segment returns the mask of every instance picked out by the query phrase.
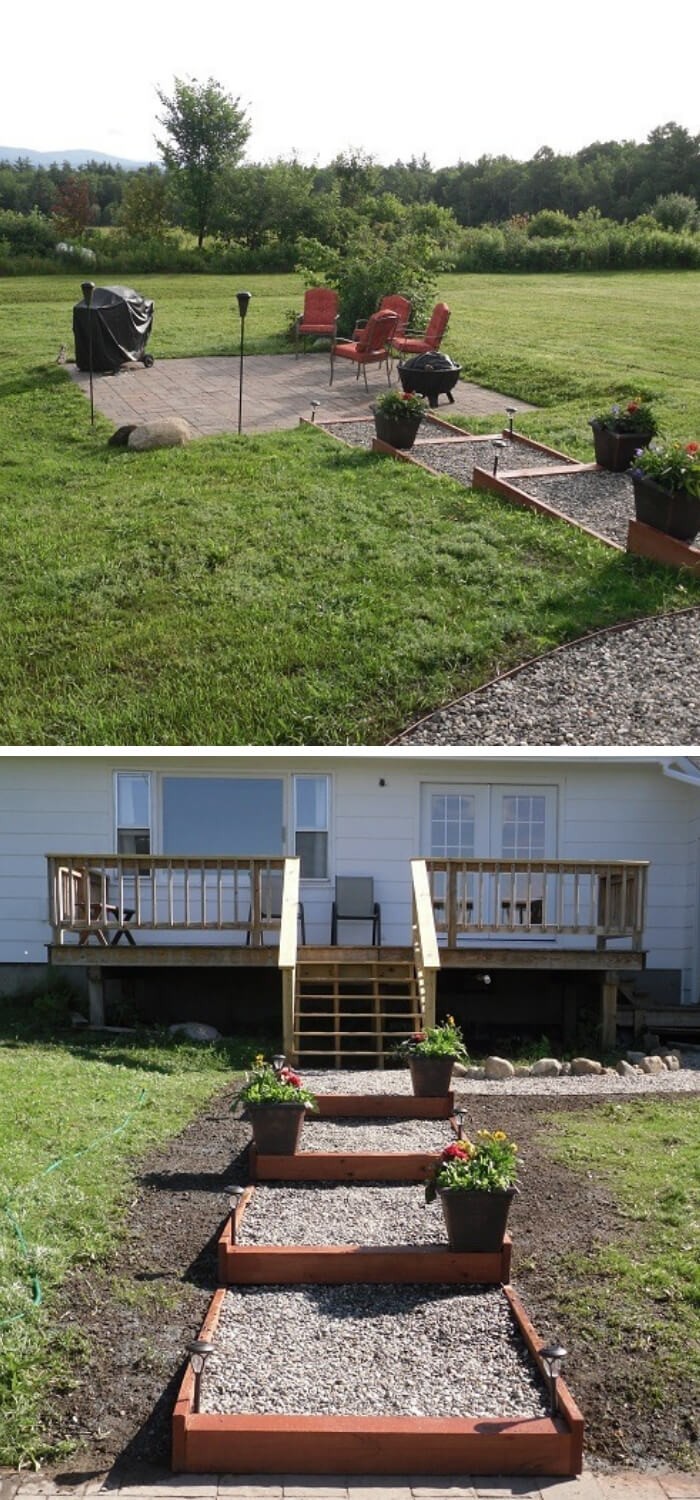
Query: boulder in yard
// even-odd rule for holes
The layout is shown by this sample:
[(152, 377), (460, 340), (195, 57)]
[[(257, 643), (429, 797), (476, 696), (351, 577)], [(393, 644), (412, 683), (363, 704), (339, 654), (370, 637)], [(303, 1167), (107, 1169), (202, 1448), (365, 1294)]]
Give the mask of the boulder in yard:
[(221, 1033), (214, 1027), (200, 1022), (189, 1022), (187, 1023), (175, 1023), (168, 1028), (169, 1034), (174, 1035), (180, 1034), (193, 1041), (202, 1042), (208, 1042), (220, 1039)]
[(186, 419), (179, 417), (166, 417), (136, 425), (128, 437), (127, 448), (134, 451), (146, 451), (184, 445), (194, 437), (195, 433)]
[(583, 1057), (579, 1057), (572, 1060), (571, 1068), (572, 1074), (576, 1076), (599, 1075), (603, 1073), (603, 1065), (599, 1061)]
[(508, 1060), (494, 1056), (486, 1058), (484, 1066), (486, 1079), (496, 1080), (500, 1079), (513, 1078), (515, 1071), (513, 1064)]
[(622, 1077), (635, 1076), (639, 1069), (633, 1064), (624, 1059), (622, 1059), (618, 1062), (616, 1072)]
[(533, 1063), (531, 1071), (533, 1076), (540, 1077), (559, 1077), (562, 1071), (562, 1066), (558, 1059), (552, 1058), (542, 1058)]
[(650, 1055), (643, 1058), (640, 1066), (644, 1073), (654, 1075), (663, 1073), (667, 1070), (666, 1065), (662, 1058), (657, 1055)]

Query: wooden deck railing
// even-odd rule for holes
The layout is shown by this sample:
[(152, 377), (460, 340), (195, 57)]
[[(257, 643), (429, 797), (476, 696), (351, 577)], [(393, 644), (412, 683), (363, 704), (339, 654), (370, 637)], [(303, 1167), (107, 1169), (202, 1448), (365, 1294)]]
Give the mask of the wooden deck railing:
[(412, 892), (412, 933), (415, 965), (422, 1021), (425, 1028), (435, 1026), (436, 1012), (436, 975), (440, 965), (434, 911), (428, 874), (425, 860), (411, 860)]
[(159, 932), (244, 933), (249, 944), (261, 946), (266, 933), (279, 933), (287, 958), (296, 947), (296, 920), (299, 880), (299, 860), (280, 857), (185, 857), (153, 855), (48, 854), (49, 917), (53, 943), (62, 947), (75, 936), (81, 945), (93, 940), (105, 946), (134, 941), (134, 934)]
[(448, 948), (456, 946), (458, 937), (486, 934), (491, 937), (540, 936), (594, 936), (599, 949), (612, 939), (630, 939), (634, 948), (641, 947), (645, 919), (648, 861), (632, 861), (452, 859), (429, 858), (424, 861), (437, 934), (445, 936)]
[(282, 894), (278, 965), (282, 975), (283, 1029), (284, 1054), (290, 1058), (294, 1055), (296, 988), (296, 974), (298, 939), (300, 866), (300, 859), (295, 857), (285, 860), (284, 882)]

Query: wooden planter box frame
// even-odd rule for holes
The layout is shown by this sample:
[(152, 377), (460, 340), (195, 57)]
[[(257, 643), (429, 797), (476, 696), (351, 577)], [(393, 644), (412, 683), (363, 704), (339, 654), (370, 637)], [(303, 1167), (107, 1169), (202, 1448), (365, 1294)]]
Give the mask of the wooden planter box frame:
[(448, 1119), (454, 1114), (454, 1094), (452, 1090), (445, 1096), (420, 1098), (411, 1094), (360, 1095), (342, 1094), (315, 1094), (318, 1111), (311, 1119), (345, 1118), (350, 1117), (358, 1118), (435, 1119)]
[[(260, 1473), (263, 1465), (265, 1474), (442, 1474), (575, 1476), (581, 1472), (584, 1423), (580, 1412), (563, 1381), (558, 1382), (559, 1410), (554, 1418), (447, 1418), (238, 1414), (206, 1414), (193, 1412), (194, 1375), (188, 1362), (177, 1397), (172, 1418), (172, 1469), (179, 1473)], [(542, 1345), (516, 1293), (508, 1285), (503, 1289), (531, 1355), (542, 1372), (539, 1350)], [(199, 1336), (214, 1341), (226, 1289), (216, 1290)]]
[(417, 1246), (307, 1245), (243, 1245), (237, 1242), (241, 1224), (255, 1191), (254, 1187), (248, 1187), (235, 1211), (236, 1243), (233, 1238), (231, 1215), (227, 1219), (217, 1245), (219, 1282), (225, 1285), (324, 1284), (369, 1283), (374, 1284), (500, 1284), (509, 1282), (512, 1242), (507, 1234), (500, 1251), (482, 1254), (453, 1253), (448, 1247)]
[(627, 551), (631, 554), (644, 557), (667, 566), (683, 567), (700, 577), (700, 549), (696, 543), (683, 542), (632, 517), (629, 522), (627, 544)]
[(328, 1152), (300, 1151), (290, 1155), (261, 1155), (251, 1142), (249, 1153), (249, 1168), (252, 1181), (349, 1182), (424, 1182), (440, 1156), (440, 1151), (428, 1152)]

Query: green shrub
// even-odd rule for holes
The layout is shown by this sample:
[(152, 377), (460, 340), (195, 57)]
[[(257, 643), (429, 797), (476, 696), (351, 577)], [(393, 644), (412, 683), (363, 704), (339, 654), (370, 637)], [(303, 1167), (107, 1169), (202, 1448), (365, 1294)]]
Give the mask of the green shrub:
[(51, 256), (58, 240), (58, 234), (52, 221), (45, 216), (35, 211), (29, 214), (23, 214), (10, 210), (0, 210), (0, 241), (4, 241), (9, 247), (9, 254), (45, 257)]

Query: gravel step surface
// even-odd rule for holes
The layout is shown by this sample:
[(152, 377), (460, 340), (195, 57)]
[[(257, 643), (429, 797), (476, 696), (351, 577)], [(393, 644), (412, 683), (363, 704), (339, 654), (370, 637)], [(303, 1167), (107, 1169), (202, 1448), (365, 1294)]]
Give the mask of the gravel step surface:
[(304, 1084), (312, 1091), (321, 1094), (391, 1094), (412, 1095), (412, 1090), (409, 1070), (405, 1067), (378, 1069), (338, 1069), (328, 1070), (307, 1068), (302, 1066)]
[(415, 455), (431, 467), (467, 485), (471, 484), (474, 466), (492, 472), (496, 452), (499, 453), (499, 472), (547, 467), (560, 467), (567, 459), (547, 455), (514, 440), (503, 450), (495, 450), (492, 442), (468, 442), (452, 445), (424, 442), (416, 445)]
[(544, 1391), (502, 1291), (443, 1286), (312, 1286), (301, 1288), (246, 1288), (226, 1294), (203, 1387), (202, 1411), (225, 1413), (452, 1416), (545, 1416), (548, 1409)]
[(364, 1118), (332, 1120), (314, 1120), (309, 1118), (304, 1127), (300, 1150), (323, 1152), (414, 1152), (439, 1151), (451, 1138), (452, 1133), (448, 1121), (429, 1121), (394, 1119), (375, 1121)]
[(629, 519), (634, 516), (633, 480), (625, 473), (617, 473), (601, 470), (562, 476), (538, 476), (523, 482), (521, 487), (534, 497), (543, 501), (575, 522), (587, 527), (626, 548)]
[[(350, 422), (334, 423), (330, 422), (316, 424), (331, 435), (342, 440), (351, 445), (370, 448), (376, 434), (373, 417)], [(431, 429), (431, 424), (424, 424), (423, 428), (426, 432), (432, 430), (448, 441), (452, 438), (461, 438), (465, 435), (459, 428), (439, 428), (435, 427)]]
[(700, 741), (700, 607), (666, 616), (642, 620), (620, 630), (607, 631), (556, 650), (433, 713), (397, 737), (392, 743), (422, 745), (618, 745), (697, 745)]
[[(579, 1095), (583, 1097), (610, 1094), (636, 1094), (690, 1092), (700, 1092), (700, 1053), (688, 1050), (683, 1055), (683, 1066), (679, 1071), (655, 1075), (636, 1074), (623, 1078), (615, 1072), (579, 1077), (539, 1078), (515, 1078), (499, 1080), (471, 1080), (454, 1076), (452, 1085), (457, 1103), (462, 1096), (483, 1095), (487, 1096), (532, 1094), (543, 1096)], [(403, 1071), (339, 1071), (326, 1074), (304, 1070), (304, 1079), (310, 1088), (320, 1093), (373, 1093), (408, 1092)], [(397, 1128), (411, 1122), (391, 1122)], [(449, 1129), (449, 1121), (435, 1123)], [(322, 1122), (315, 1122), (314, 1129)]]
[(259, 1185), (247, 1207), (238, 1237), (239, 1243), (251, 1245), (336, 1245), (351, 1244), (367, 1246), (433, 1245), (446, 1250), (447, 1237), (440, 1203), (425, 1204), (423, 1185), (343, 1184), (320, 1183), (312, 1185)]

